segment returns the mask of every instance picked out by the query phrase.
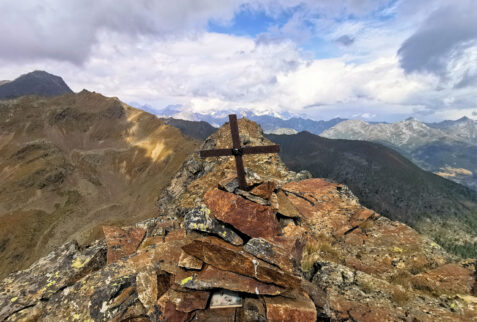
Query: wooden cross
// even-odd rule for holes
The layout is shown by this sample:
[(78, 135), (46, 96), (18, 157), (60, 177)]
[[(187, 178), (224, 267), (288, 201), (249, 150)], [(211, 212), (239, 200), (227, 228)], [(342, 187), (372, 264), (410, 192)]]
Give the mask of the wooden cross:
[(233, 148), (229, 149), (222, 149), (206, 150), (200, 151), (200, 156), (203, 158), (208, 157), (231, 156), (235, 156), (236, 168), (239, 184), (240, 189), (247, 190), (247, 185), (245, 177), (245, 173), (242, 156), (246, 154), (255, 154), (276, 153), (280, 152), (280, 145), (262, 146), (250, 146), (242, 147), (240, 141), (238, 125), (237, 121), (237, 117), (234, 113), (229, 116), (229, 122), (230, 126), (233, 145)]

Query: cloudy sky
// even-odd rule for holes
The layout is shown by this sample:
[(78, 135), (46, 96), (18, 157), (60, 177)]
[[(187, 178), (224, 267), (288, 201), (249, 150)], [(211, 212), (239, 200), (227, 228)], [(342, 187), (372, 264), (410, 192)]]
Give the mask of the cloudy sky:
[(24, 73), (38, 69), (62, 76), (75, 92), (85, 88), (110, 96), (116, 96), (128, 103), (145, 104), (157, 109), (179, 104), (184, 115), (194, 112), (209, 113), (222, 110), (251, 110), (257, 113), (272, 113), (284, 115), (300, 115), (315, 119), (329, 119), (334, 117), (357, 118), (372, 121), (396, 121), (412, 116), (425, 121), (435, 121), (466, 116), (477, 119), (477, 0), (177, 0), (173, 1), (159, 0), (40, 0), (0, 0), (0, 79), (13, 79)]

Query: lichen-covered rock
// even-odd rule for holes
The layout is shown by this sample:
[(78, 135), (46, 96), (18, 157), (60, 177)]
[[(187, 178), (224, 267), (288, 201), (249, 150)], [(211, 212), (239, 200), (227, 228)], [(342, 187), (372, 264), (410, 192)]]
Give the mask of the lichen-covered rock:
[(41, 300), (47, 300), (62, 289), (73, 284), (88, 274), (97, 270), (104, 266), (106, 262), (106, 246), (104, 242), (98, 242), (86, 248), (82, 248), (74, 241), (66, 244), (41, 259), (26, 270), (10, 274), (7, 278), (0, 282), (0, 320), (4, 320), (15, 312), (22, 310), (28, 307), (33, 306)]
[(204, 232), (215, 235), (220, 237), (226, 241), (234, 245), (243, 245), (243, 240), (233, 230), (228, 228), (210, 215), (210, 210), (205, 207), (198, 207), (187, 212), (185, 216), (185, 228), (189, 230), (194, 230)]
[(281, 229), (273, 211), (270, 207), (263, 206), (245, 199), (239, 196), (226, 192), (214, 188), (205, 195), (205, 201), (213, 216), (221, 221), (231, 225), (241, 232), (251, 237), (275, 236), (281, 233)]

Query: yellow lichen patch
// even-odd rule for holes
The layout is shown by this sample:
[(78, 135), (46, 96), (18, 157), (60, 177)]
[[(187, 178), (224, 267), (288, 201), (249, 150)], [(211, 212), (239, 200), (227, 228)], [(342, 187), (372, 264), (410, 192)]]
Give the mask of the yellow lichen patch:
[(191, 276), (189, 277), (188, 277), (182, 280), (181, 281), (180, 283), (182, 286), (189, 282), (193, 280), (193, 277)]
[(17, 301), (18, 299), (18, 297), (13, 297), (13, 299), (12, 297), (10, 301), (12, 302), (12, 303)]
[(79, 258), (74, 259), (71, 265), (74, 268), (78, 269), (84, 266), (84, 263), (81, 258), (77, 257)]
[(395, 253), (402, 253), (403, 251), (403, 249), (398, 247), (394, 247), (392, 251)]

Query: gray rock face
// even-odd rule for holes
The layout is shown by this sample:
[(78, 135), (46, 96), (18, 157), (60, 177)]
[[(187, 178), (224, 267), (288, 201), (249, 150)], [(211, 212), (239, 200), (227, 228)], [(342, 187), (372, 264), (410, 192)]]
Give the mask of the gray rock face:
[(72, 94), (73, 92), (63, 80), (62, 78), (43, 71), (35, 71), (30, 73), (25, 74), (10, 82), (4, 83), (0, 83), (0, 99), (10, 99), (26, 95), (55, 96), (65, 94)]

